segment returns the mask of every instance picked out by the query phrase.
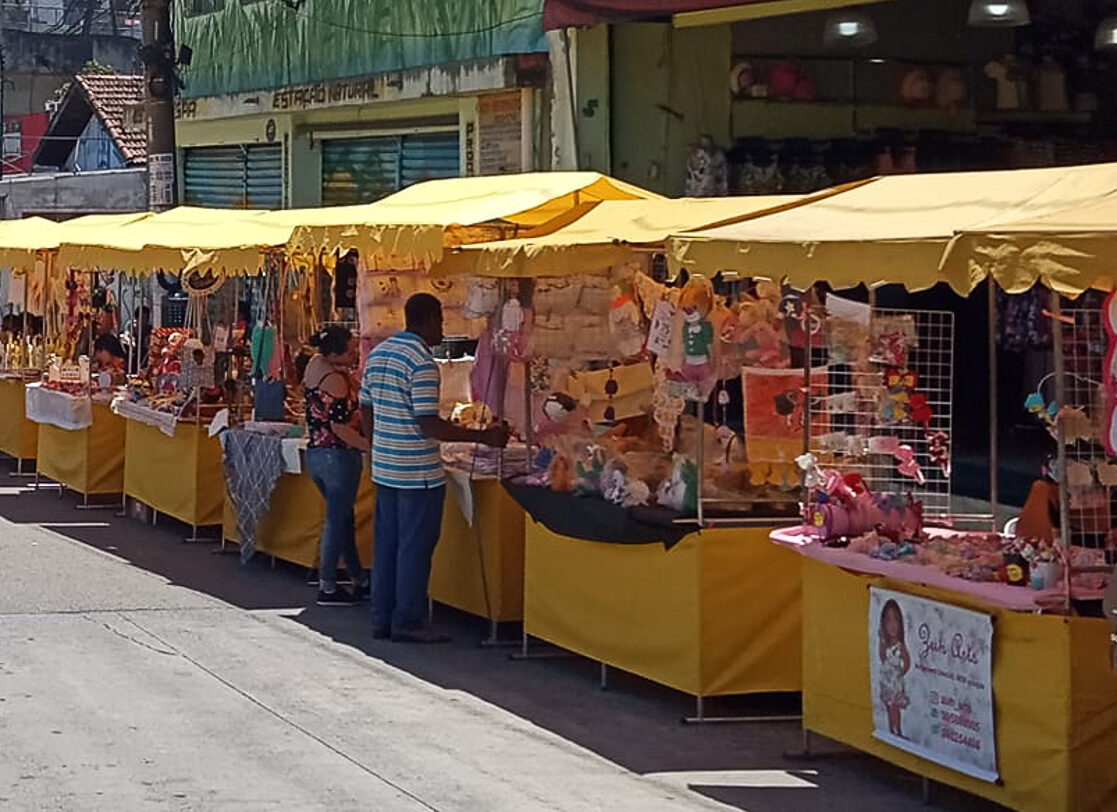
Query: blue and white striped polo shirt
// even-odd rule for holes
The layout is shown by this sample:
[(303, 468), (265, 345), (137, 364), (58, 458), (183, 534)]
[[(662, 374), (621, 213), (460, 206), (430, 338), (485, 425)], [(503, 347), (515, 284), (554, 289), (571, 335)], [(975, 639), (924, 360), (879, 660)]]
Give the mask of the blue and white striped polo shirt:
[(417, 418), (439, 415), (440, 374), (430, 350), (417, 334), (402, 332), (382, 342), (370, 354), (365, 366), (360, 394), (361, 406), (372, 407), (374, 422), (372, 445), (372, 479), (381, 486), (404, 489), (425, 489), (445, 485), (438, 441), (424, 436)]

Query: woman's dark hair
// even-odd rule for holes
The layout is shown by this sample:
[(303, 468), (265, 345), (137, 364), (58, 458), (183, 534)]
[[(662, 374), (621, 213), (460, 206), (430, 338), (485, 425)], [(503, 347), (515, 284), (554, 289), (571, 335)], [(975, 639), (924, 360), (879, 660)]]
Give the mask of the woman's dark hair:
[(352, 337), (352, 333), (348, 328), (338, 325), (330, 325), (322, 328), (310, 337), (309, 343), (324, 355), (340, 355), (348, 351)]
[(106, 333), (97, 337), (94, 342), (93, 347), (94, 352), (105, 351), (117, 358), (123, 359), (127, 356), (119, 339), (116, 335), (110, 333)]
[(882, 609), (879, 628), (881, 637), (887, 641), (886, 619), (889, 613), (894, 613), (897, 620), (898, 632), (895, 641), (902, 644), (905, 642), (903, 615), (899, 605), (894, 599), (889, 599), (884, 605)]

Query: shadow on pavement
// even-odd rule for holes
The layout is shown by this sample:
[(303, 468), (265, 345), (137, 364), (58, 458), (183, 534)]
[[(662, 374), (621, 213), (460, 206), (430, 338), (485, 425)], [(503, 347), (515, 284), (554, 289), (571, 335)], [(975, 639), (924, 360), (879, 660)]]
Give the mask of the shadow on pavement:
[[(694, 712), (693, 698), (612, 669), (608, 672), (609, 690), (599, 689), (599, 665), (574, 655), (512, 661), (511, 653), (519, 651), (519, 628), (507, 625), (500, 632), (512, 645), (505, 647), (482, 647), (489, 630), (487, 622), (438, 605), (434, 619), (455, 636), (454, 643), (435, 647), (410, 646), (371, 640), (367, 608), (329, 609), (313, 606), (314, 588), (308, 585), (305, 570), (259, 556), (242, 566), (236, 553), (220, 555), (218, 543), (182, 543), (188, 528), (165, 518), (157, 528), (116, 515), (116, 510), (77, 511), (75, 496), (50, 490), (30, 491), (5, 475), (13, 466), (6, 460), (0, 468), (0, 515), (11, 522), (39, 525), (185, 587), (246, 610), (291, 610), (286, 616), (305, 627), (446, 690), (466, 693), (499, 707), (627, 769), (687, 785), (713, 799), (747, 812), (820, 812), (855, 808), (860, 812), (889, 812), (921, 806), (921, 783), (916, 776), (815, 737), (814, 748), (829, 756), (812, 760), (785, 759), (783, 753), (801, 748), (802, 738), (798, 723), (769, 723), (684, 725), (681, 718)], [(707, 700), (707, 715), (766, 715), (798, 713), (798, 697), (772, 695)], [(989, 812), (1001, 808), (936, 785), (933, 808), (963, 812)], [(562, 654), (535, 642), (531, 651)]]

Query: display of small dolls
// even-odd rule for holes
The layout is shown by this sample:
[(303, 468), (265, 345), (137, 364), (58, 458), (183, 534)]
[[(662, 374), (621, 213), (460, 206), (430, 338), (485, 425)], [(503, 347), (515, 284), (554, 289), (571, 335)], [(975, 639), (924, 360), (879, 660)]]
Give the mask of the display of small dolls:
[(687, 283), (680, 295), (679, 307), (684, 322), (682, 331), (683, 351), (683, 363), (680, 371), (682, 379), (694, 383), (706, 382), (710, 377), (712, 372), (712, 356), (714, 344), (714, 333), (713, 326), (709, 318), (714, 302), (714, 295), (710, 282), (703, 277), (693, 277)]

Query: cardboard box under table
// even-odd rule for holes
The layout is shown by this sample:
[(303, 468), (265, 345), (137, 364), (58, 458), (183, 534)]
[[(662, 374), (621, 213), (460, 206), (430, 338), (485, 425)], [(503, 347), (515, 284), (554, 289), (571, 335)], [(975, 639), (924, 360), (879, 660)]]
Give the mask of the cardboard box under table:
[[(750, 693), (799, 691), (801, 678), (799, 563), (794, 554), (768, 543), (769, 529), (719, 529), (690, 533), (669, 550), (661, 543), (614, 543), (582, 540), (558, 534), (529, 519), (526, 530), (525, 601), (525, 633), (587, 657), (697, 697), (702, 717), (701, 697)], [(589, 505), (578, 509), (605, 510), (605, 504)]]
[(0, 452), (21, 461), (36, 459), (38, 437), (38, 426), (26, 418), (25, 401), (25, 382), (22, 378), (4, 377), (0, 379)]
[(92, 406), (92, 423), (83, 429), (66, 429), (46, 422), (38, 424), (38, 452), (37, 469), (39, 474), (85, 496), (122, 493), (124, 481), (126, 430), (124, 419), (112, 413), (108, 405), (94, 402)]
[[(876, 575), (856, 574), (824, 561), (803, 558), (803, 706), (805, 728), (874, 755), (933, 780), (982, 796), (1019, 812), (1110, 812), (1117, 808), (1117, 677), (1108, 667), (1109, 648), (1107, 623), (1100, 619), (1037, 614), (993, 606), (965, 593)], [(999, 783), (973, 778), (890, 745), (874, 737), (873, 690), (870, 681), (868, 622), (871, 585), (992, 615), (993, 621), (992, 688)]]
[(224, 481), (219, 439), (209, 437), (207, 425), (190, 422), (176, 423), (172, 437), (153, 425), (130, 418), (126, 420), (126, 437), (124, 483), (125, 495), (195, 528), (203, 526), (216, 526), (222, 523), (224, 496)]

